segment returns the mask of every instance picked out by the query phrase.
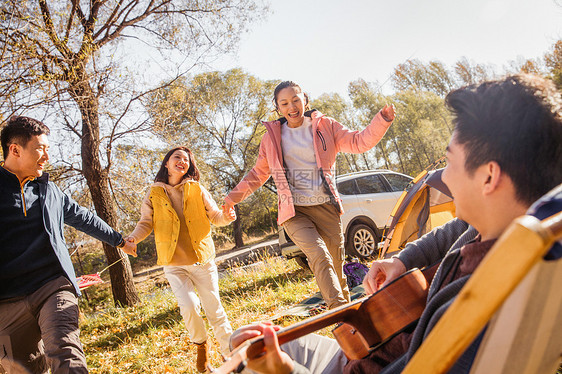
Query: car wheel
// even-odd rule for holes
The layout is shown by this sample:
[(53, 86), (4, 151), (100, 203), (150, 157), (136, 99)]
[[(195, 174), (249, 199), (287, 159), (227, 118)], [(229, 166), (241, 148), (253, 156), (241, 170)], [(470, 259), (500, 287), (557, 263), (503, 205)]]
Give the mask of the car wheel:
[(306, 257), (307, 256), (298, 256), (293, 258), (295, 259), (295, 260), (299, 266), (305, 270), (311, 271), (308, 261)]
[(352, 227), (349, 235), (349, 239), (346, 246), (349, 254), (360, 258), (361, 259), (366, 259), (370, 258), (376, 254), (378, 238), (374, 230), (370, 226), (363, 224), (357, 224)]

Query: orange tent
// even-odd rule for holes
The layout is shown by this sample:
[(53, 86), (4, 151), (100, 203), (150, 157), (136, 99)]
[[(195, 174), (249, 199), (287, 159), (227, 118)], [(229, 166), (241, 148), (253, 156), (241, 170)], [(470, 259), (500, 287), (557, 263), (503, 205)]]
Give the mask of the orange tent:
[(386, 224), (383, 235), (383, 239), (379, 245), (379, 259), (384, 258), (387, 254), (401, 250), (407, 243), (416, 239), (435, 228), (445, 223), (455, 217), (455, 208), (450, 191), (440, 178), (444, 169), (427, 170), (442, 162), (438, 161), (422, 172), (416, 177), (401, 195), (389, 217), (390, 224)]

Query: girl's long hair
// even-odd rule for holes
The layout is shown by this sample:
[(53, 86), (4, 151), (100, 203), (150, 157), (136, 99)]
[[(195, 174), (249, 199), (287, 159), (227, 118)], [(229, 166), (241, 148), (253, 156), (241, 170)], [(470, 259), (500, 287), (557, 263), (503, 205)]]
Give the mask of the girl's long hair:
[(189, 162), (189, 167), (186, 173), (182, 178), (182, 182), (186, 178), (192, 179), (199, 182), (200, 177), (200, 173), (192, 153), (190, 149), (184, 146), (180, 146), (172, 149), (166, 154), (163, 160), (159, 170), (154, 180), (156, 182), (169, 183), (168, 181), (169, 177), (168, 170), (166, 167), (166, 163), (167, 163), (171, 156), (175, 151), (180, 150), (184, 151), (188, 154)]

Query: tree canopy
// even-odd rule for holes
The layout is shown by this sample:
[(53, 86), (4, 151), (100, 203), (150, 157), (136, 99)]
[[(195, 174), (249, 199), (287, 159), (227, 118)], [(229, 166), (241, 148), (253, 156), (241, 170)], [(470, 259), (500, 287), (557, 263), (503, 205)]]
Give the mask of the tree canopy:
[[(169, 86), (155, 92), (151, 97), (149, 108), (154, 125), (153, 131), (170, 146), (185, 144), (194, 151), (200, 165), (208, 173), (202, 177), (217, 197), (221, 198), (234, 187), (255, 164), (261, 139), (266, 129), (260, 121), (276, 118), (271, 109), (271, 95), (278, 81), (263, 81), (238, 69), (233, 69), (225, 72), (212, 72), (199, 74), (188, 79), (180, 79)], [(250, 199), (254, 208), (265, 207), (267, 211), (261, 214), (251, 213), (255, 217), (270, 217), (272, 212), (268, 205), (263, 202), (272, 198), (258, 193)], [(233, 223), (236, 246), (243, 246), (242, 229), (247, 224), (238, 220)], [(247, 216), (243, 215), (243, 221), (247, 221)]]
[[(130, 227), (132, 222), (123, 222), (135, 209), (143, 192), (139, 184), (150, 183), (166, 146), (186, 145), (193, 149), (203, 172), (203, 180), (218, 200), (237, 184), (255, 163), (261, 139), (265, 131), (262, 121), (276, 118), (271, 100), (277, 80), (262, 80), (239, 69), (191, 75), (190, 68), (232, 50), (251, 22), (267, 9), (257, 0), (91, 0), (3, 0), (0, 8), (0, 124), (13, 114), (31, 115), (47, 122), (64, 148), (64, 156), (53, 160), (55, 176), (66, 181), (79, 181), (75, 192), (89, 192), (97, 214), (112, 226)], [(428, 62), (408, 60), (396, 66), (392, 79), (392, 92), (384, 94), (378, 84), (358, 79), (348, 85), (348, 97), (326, 92), (313, 100), (311, 105), (353, 130), (362, 130), (385, 104), (395, 104), (398, 116), (385, 137), (374, 149), (361, 155), (338, 155), (338, 173), (377, 168), (386, 168), (414, 175), (441, 155), (452, 130), (451, 120), (442, 100), (451, 89), (499, 76), (494, 67), (462, 58), (450, 67), (435, 59)], [(243, 205), (237, 206), (239, 218), (233, 226), (236, 245), (242, 245), (242, 231), (258, 225), (273, 227), (277, 207), (273, 184), (269, 182)], [(128, 259), (121, 251), (104, 244), (104, 252), (108, 263), (118, 262), (110, 271), (115, 302), (128, 306), (137, 300)], [(562, 88), (562, 43), (559, 39), (542, 58), (515, 61), (502, 73), (531, 72), (550, 77)]]
[[(80, 143), (80, 163), (70, 165), (69, 169), (82, 175), (86, 180), (97, 214), (113, 227), (117, 227), (117, 216), (110, 189), (110, 176), (113, 146), (128, 136), (148, 129), (148, 117), (140, 118), (131, 114), (133, 109), (139, 109), (138, 101), (154, 89), (141, 84), (134, 79), (140, 71), (125, 63), (135, 63), (137, 59), (123, 58), (141, 46), (149, 53), (159, 53), (159, 63), (164, 64), (168, 55), (187, 63), (173, 63), (173, 76), (180, 77), (187, 69), (210, 55), (227, 51), (237, 43), (240, 34), (260, 8), (253, 0), (133, 0), (121, 1), (95, 0), (86, 2), (75, 0), (5, 0), (0, 5), (0, 48), (2, 59), (0, 65), (0, 109), (9, 115), (40, 107), (45, 117), (50, 107), (52, 117), (63, 123), (64, 129)], [(104, 244), (104, 252), (109, 263), (120, 262), (109, 269), (115, 302), (128, 306), (138, 300), (132, 281), (132, 274), (127, 256), (119, 250)]]

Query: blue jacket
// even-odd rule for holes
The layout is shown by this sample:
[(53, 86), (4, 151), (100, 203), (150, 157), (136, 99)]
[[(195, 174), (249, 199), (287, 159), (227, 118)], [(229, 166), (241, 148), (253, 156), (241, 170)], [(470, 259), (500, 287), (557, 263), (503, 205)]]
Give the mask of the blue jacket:
[[(122, 235), (113, 229), (99, 217), (77, 203), (52, 182), (48, 180), (48, 174), (44, 173), (42, 176), (28, 183), (36, 182), (39, 186), (39, 196), (44, 228), (48, 235), (50, 243), (67, 278), (71, 281), (75, 288), (78, 295), (80, 295), (72, 262), (65, 242), (64, 233), (64, 224), (67, 224), (95, 238), (114, 246), (118, 245), (123, 239)], [(1, 170), (0, 177), (0, 183), (6, 183), (8, 178), (17, 178), (14, 174), (0, 166)]]

